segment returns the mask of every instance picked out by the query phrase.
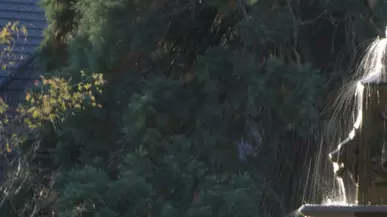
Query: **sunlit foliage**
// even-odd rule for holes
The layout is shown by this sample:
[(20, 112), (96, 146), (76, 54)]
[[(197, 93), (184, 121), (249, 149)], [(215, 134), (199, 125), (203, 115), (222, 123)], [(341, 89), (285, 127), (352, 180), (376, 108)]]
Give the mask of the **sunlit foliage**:
[(5, 70), (15, 64), (11, 57), (14, 55), (12, 51), (13, 51), (15, 44), (17, 47), (15, 39), (16, 41), (20, 38), (24, 39), (24, 41), (26, 41), (28, 34), (27, 30), (25, 26), (21, 25), (17, 22), (8, 22), (0, 31), (0, 49), (1, 47), (0, 56), (0, 62), (1, 70)]

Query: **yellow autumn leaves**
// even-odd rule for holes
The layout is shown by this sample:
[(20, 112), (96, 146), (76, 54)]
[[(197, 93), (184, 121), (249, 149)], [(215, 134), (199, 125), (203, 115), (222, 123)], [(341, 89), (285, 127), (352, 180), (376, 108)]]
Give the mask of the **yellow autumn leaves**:
[(82, 77), (85, 78), (84, 81), (72, 86), (68, 81), (63, 78), (55, 77), (47, 78), (41, 77), (42, 81), (40, 87), (42, 91), (28, 92), (25, 97), (28, 106), (25, 112), (31, 116), (35, 120), (42, 120), (53, 121), (65, 116), (66, 111), (69, 109), (79, 109), (83, 110), (87, 107), (103, 107), (97, 103), (95, 95), (102, 92), (102, 86), (104, 83), (102, 74), (94, 74), (90, 76), (86, 76), (82, 71)]
[(24, 36), (27, 36), (27, 29), (23, 26), (21, 26), (20, 27), (19, 22), (12, 22), (14, 23), (8, 22), (3, 28), (0, 32), (0, 44), (9, 44), (13, 41), (13, 37), (12, 35), (16, 33), (18, 37), (21, 32)]
[(10, 22), (5, 25), (0, 31), (0, 65), (2, 70), (6, 69), (10, 66), (14, 65), (14, 62), (8, 57), (12, 56), (12, 52), (16, 42), (15, 38), (23, 37), (25, 42), (26, 41), (28, 33), (26, 28), (22, 25), (19, 25), (19, 22), (15, 21), (17, 22)]

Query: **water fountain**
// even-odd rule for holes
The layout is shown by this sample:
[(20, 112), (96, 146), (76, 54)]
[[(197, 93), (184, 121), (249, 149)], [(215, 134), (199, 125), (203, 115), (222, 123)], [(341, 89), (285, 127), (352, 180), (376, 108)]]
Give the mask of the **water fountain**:
[(356, 204), (342, 205), (304, 205), (297, 212), (304, 216), (319, 217), (387, 217), (387, 206), (382, 204), (387, 204), (387, 134), (385, 126), (387, 123), (387, 83), (378, 81), (364, 81), (358, 83), (358, 98), (359, 104), (357, 121), (355, 123), (352, 131), (346, 140), (338, 145), (339, 148), (329, 154), (329, 158), (333, 163), (338, 165), (335, 176), (342, 177), (345, 172), (349, 173), (353, 184), (356, 185)]
[(356, 98), (357, 111), (356, 118), (353, 128), (346, 139), (338, 145), (337, 149), (330, 153), (328, 157), (335, 166), (335, 175), (338, 177), (350, 177), (350, 182), (346, 182), (345, 188), (350, 187), (349, 184), (355, 186), (356, 192), (356, 201), (354, 204), (342, 205), (314, 205), (306, 204), (288, 216), (331, 217), (387, 217), (387, 71), (385, 67), (387, 64), (387, 38), (378, 38), (369, 48), (366, 55), (361, 64), (362, 70), (361, 75), (353, 85)]

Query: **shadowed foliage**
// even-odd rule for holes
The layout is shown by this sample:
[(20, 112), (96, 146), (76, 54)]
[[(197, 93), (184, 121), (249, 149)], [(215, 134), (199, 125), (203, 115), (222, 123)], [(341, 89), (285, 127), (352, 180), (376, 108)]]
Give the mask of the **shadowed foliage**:
[[(139, 1), (115, 0), (41, 0), (48, 22), (44, 41), (38, 51), (38, 62), (45, 77), (27, 94), (24, 104), (19, 107), (19, 116), (3, 123), (4, 127), (24, 128), (8, 136), (20, 156), (3, 189), (3, 202), (0, 210), (1, 216), (148, 216), (282, 216), (305, 201), (316, 202), (321, 200), (320, 184), (307, 175), (310, 171), (326, 119), (325, 115), (321, 115), (326, 98), (354, 68), (360, 44), (376, 36), (386, 17), (387, 3), (378, 2), (371, 15), (364, 1), (356, 0), (328, 1), (324, 0), (276, 1), (270, 0), (252, 1), (232, 0), (228, 1), (210, 0), (206, 1), (186, 0), (171, 1), (161, 0)], [(309, 195), (305, 189), (313, 189)]]

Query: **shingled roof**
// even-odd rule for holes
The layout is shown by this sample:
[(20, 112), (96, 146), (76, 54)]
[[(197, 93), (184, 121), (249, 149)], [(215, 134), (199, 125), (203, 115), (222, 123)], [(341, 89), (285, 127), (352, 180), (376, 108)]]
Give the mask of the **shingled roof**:
[[(19, 26), (24, 26), (27, 30), (27, 37), (19, 35), (20, 36), (14, 35), (14, 39), (13, 48), (10, 55), (3, 55), (2, 62), (7, 62), (11, 61), (13, 64), (8, 66), (5, 70), (0, 68), (0, 89), (5, 86), (9, 89), (16, 88), (23, 88), (27, 85), (25, 81), (11, 78), (20, 75), (25, 76), (36, 75), (36, 68), (30, 62), (37, 47), (39, 46), (43, 39), (43, 31), (46, 26), (46, 21), (44, 11), (38, 4), (39, 0), (0, 0), (0, 30), (9, 22), (13, 23), (18, 22)], [(2, 50), (6, 47), (0, 44), (0, 49)]]

